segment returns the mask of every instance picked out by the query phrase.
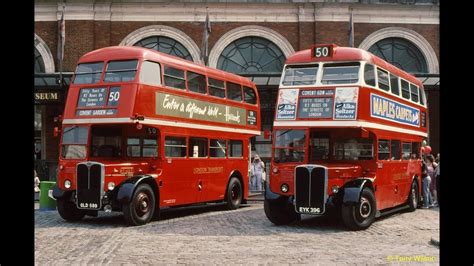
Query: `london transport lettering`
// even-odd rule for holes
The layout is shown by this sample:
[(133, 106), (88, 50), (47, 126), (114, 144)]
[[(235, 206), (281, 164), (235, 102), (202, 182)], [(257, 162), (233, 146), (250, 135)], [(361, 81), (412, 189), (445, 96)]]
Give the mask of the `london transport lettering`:
[(420, 110), (409, 106), (389, 99), (375, 94), (371, 94), (370, 102), (371, 108), (371, 116), (392, 121), (403, 124), (420, 127)]

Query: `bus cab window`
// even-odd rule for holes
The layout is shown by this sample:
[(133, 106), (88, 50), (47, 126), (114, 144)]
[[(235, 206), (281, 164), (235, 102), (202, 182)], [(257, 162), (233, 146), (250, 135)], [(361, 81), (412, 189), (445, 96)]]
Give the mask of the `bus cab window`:
[(136, 72), (138, 64), (138, 60), (128, 60), (124, 61), (110, 61), (107, 66), (106, 73), (104, 78), (104, 82), (124, 82), (131, 81), (135, 80)]
[(203, 94), (206, 94), (207, 92), (206, 84), (206, 80), (205, 76), (197, 73), (187, 71), (187, 75), (188, 89), (191, 91)]
[(166, 86), (184, 90), (186, 89), (184, 70), (182, 70), (167, 66), (165, 66), (164, 69), (164, 82)]
[(293, 130), (289, 129), (287, 130), (277, 130), (275, 134), (276, 139), (275, 142), (275, 162), (279, 163), (282, 162), (300, 162), (304, 161), (305, 155), (305, 139), (306, 139), (304, 130)]
[(157, 63), (149, 61), (144, 61), (142, 64), (140, 72), (140, 82), (145, 84), (154, 85), (160, 85), (161, 83), (161, 72), (160, 65)]
[(61, 154), (62, 158), (67, 159), (84, 159), (86, 156), (86, 146), (88, 139), (88, 127), (70, 126), (72, 127), (66, 127), (63, 129), (62, 146), (62, 150)]
[(104, 63), (103, 62), (100, 62), (96, 63), (89, 63), (79, 64), (76, 69), (75, 75), (73, 83), (76, 84), (89, 84), (98, 83), (100, 80), (101, 75), (103, 68)]
[(353, 83), (357, 83), (359, 79), (359, 73), (360, 63), (337, 63), (335, 64), (325, 64), (323, 67), (323, 76), (321, 82), (323, 84), (340, 84)]
[(388, 140), (379, 140), (378, 145), (378, 159), (381, 160), (388, 160), (390, 157), (390, 141)]
[(202, 157), (207, 157), (208, 149), (208, 142), (206, 138), (189, 138), (189, 149), (188, 151), (189, 157), (195, 158)]
[(91, 157), (106, 157), (110, 158), (115, 157), (121, 157), (121, 128), (105, 127), (93, 127), (91, 130), (91, 143), (92, 141), (91, 150)]

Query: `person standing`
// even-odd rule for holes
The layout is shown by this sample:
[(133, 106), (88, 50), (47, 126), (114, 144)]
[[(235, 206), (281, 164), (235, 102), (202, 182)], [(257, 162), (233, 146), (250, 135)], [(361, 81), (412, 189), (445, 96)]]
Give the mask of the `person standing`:
[(251, 182), (251, 188), (255, 191), (262, 191), (262, 176), (265, 170), (265, 166), (263, 162), (264, 161), (261, 161), (258, 155), (255, 155), (253, 162), (252, 160), (251, 173), (251, 177), (252, 175)]
[(432, 203), (431, 207), (435, 207), (438, 205), (437, 200), (436, 182), (436, 178), (435, 171), (436, 173), (437, 164), (435, 161), (434, 156), (430, 154), (430, 155), (427, 156), (427, 174), (429, 175), (431, 179), (430, 188), (429, 188), (431, 195)]
[(426, 159), (425, 158), (422, 162), (422, 188), (423, 200), (423, 204), (422, 208), (424, 209), (428, 209), (430, 206), (432, 200), (431, 198), (430, 187), (431, 179), (429, 175), (428, 175)]
[(439, 152), (437, 157), (438, 161), (438, 164), (435, 171), (436, 187), (437, 199), (437, 203), (439, 207), (440, 203), (440, 167)]

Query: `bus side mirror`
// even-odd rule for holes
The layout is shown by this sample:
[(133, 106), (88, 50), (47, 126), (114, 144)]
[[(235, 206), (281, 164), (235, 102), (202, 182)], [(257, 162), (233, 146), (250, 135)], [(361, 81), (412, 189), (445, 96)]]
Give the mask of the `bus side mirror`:
[(53, 133), (54, 137), (58, 137), (60, 133), (61, 130), (57, 127), (54, 127)]

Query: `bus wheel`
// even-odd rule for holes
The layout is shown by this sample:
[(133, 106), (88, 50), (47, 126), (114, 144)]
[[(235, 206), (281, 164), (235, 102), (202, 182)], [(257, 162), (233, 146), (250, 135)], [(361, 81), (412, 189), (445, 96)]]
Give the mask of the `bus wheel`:
[(77, 221), (82, 219), (85, 215), (85, 211), (78, 209), (74, 203), (69, 201), (58, 199), (57, 202), (57, 206), (58, 212), (62, 218), (68, 221)]
[(155, 198), (152, 188), (147, 184), (140, 184), (135, 190), (133, 194), (132, 198), (130, 202), (124, 204), (122, 208), (124, 216), (126, 223), (133, 226), (146, 224), (150, 221), (153, 216), (154, 211), (155, 207)]
[(238, 208), (242, 202), (243, 194), (242, 184), (238, 178), (232, 177), (229, 182), (229, 184), (227, 188), (226, 195), (227, 208), (230, 210), (234, 210)]
[(413, 212), (414, 211), (415, 211), (418, 205), (418, 186), (416, 182), (414, 181), (413, 180), (411, 187), (409, 195), (407, 201), (408, 201), (409, 211)]
[(267, 217), (273, 224), (278, 225), (285, 225), (300, 219), (300, 215), (294, 210), (293, 205), (287, 204), (287, 200), (277, 201), (270, 201), (266, 199), (264, 201), (264, 211)]
[(342, 219), (345, 226), (352, 230), (359, 230), (368, 228), (372, 224), (375, 219), (376, 209), (375, 198), (374, 194), (371, 189), (367, 188), (363, 188), (359, 202), (357, 204), (349, 205), (342, 205), (341, 209), (342, 215)]

